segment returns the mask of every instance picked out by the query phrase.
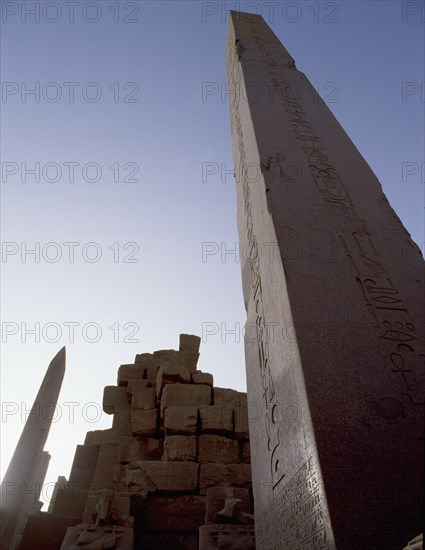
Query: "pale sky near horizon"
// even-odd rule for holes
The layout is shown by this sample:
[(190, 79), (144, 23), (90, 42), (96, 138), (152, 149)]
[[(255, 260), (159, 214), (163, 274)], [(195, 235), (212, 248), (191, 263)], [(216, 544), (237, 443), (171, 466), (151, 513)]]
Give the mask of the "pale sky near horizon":
[(200, 369), (213, 374), (216, 386), (246, 390), (242, 330), (245, 318), (239, 263), (233, 252), (238, 241), (225, 59), (227, 12), (232, 8), (261, 14), (319, 92), (378, 177), (391, 204), (419, 247), (424, 240), (424, 29), (424, 2), (378, 1), (297, 2), (93, 1), (74, 2), (2, 2), (1, 71), (2, 86), (1, 159), (2, 236), (1, 471), (3, 475), (49, 362), (64, 344), (67, 348), (67, 368), (59, 402), (57, 421), (52, 426), (46, 449), (53, 455), (46, 482), (54, 482), (59, 474), (68, 477), (76, 445), (83, 442), (86, 431), (109, 427), (112, 419), (101, 412), (103, 387), (115, 383), (118, 365), (133, 362), (136, 353), (177, 347), (180, 332), (202, 335)]

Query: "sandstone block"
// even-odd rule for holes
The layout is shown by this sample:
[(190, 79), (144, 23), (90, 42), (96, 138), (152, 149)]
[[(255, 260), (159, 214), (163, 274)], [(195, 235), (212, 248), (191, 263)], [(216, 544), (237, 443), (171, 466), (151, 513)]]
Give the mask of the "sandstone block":
[(142, 513), (144, 518), (143, 525), (143, 530), (158, 531), (171, 531), (184, 532), (197, 531), (199, 527), (205, 522), (206, 497), (195, 495), (185, 495), (169, 497), (154, 495), (150, 495), (143, 503)]
[(159, 364), (154, 366), (149, 366), (144, 369), (144, 378), (149, 382), (149, 386), (156, 388), (156, 380), (159, 368)]
[(197, 407), (177, 406), (172, 406), (165, 409), (164, 424), (166, 435), (181, 434), (191, 435), (196, 433), (197, 425), (198, 409)]
[(154, 435), (157, 431), (157, 408), (146, 410), (141, 409), (131, 410), (131, 427), (133, 435), (140, 436), (145, 436)]
[(198, 352), (199, 350), (201, 338), (199, 336), (186, 334), (180, 334), (179, 343), (179, 351), (187, 352), (185, 351), (194, 352)]
[(144, 469), (136, 467), (137, 461), (136, 463), (132, 463), (133, 467), (127, 467), (125, 476), (125, 480), (126, 490), (131, 493), (148, 492), (153, 492), (157, 491), (156, 484), (150, 478), (144, 470)]
[(86, 490), (77, 489), (74, 484), (66, 484), (64, 487), (58, 488), (54, 496), (54, 501), (50, 502), (49, 510), (53, 516), (60, 517), (74, 517), (81, 518), (86, 505), (88, 492)]
[(201, 430), (204, 432), (217, 433), (228, 433), (233, 434), (234, 428), (233, 411), (233, 407), (226, 405), (208, 405), (210, 406), (200, 407), (199, 409), (201, 425)]
[(248, 415), (247, 398), (246, 393), (236, 391), (231, 389), (223, 388), (213, 388), (213, 401), (215, 405), (223, 404), (232, 405), (234, 408), (235, 436), (241, 438), (248, 439), (249, 437)]
[(252, 483), (251, 470), (251, 466), (247, 464), (211, 464), (204, 464), (200, 466), (199, 482), (201, 495), (206, 495), (208, 489), (212, 487), (244, 487), (249, 489)]
[(211, 386), (213, 386), (213, 375), (209, 373), (205, 373), (201, 371), (196, 370), (196, 371), (192, 373), (191, 377), (192, 383), (197, 384), (205, 384)]
[(178, 351), (171, 349), (167, 349), (169, 350), (159, 350), (154, 352), (154, 356), (156, 363), (159, 367), (162, 363), (167, 362), (169, 363), (180, 364), (180, 354)]
[(47, 514), (28, 515), (23, 534), (19, 546), (19, 550), (49, 549), (49, 550), (61, 548), (63, 539), (66, 535), (67, 530), (77, 525), (81, 522), (81, 513), (79, 517), (53, 517)]
[(49, 499), (49, 504), (47, 512), (48, 514), (52, 514), (54, 510), (58, 494), (58, 492), (62, 489), (66, 488), (68, 485), (67, 479), (63, 476), (58, 476), (58, 477), (55, 483)]
[(152, 409), (156, 407), (156, 393), (155, 388), (146, 387), (148, 388), (141, 388), (136, 390), (133, 394), (131, 405), (132, 410), (142, 409), (143, 410), (147, 410)]
[(91, 445), (112, 444), (118, 444), (123, 435), (120, 429), (112, 428), (111, 429), (90, 431), (86, 435), (84, 445)]
[(211, 463), (226, 464), (234, 464), (239, 462), (239, 444), (237, 440), (233, 440), (229, 438), (213, 434), (201, 434), (198, 439), (198, 462), (201, 464)]
[(163, 460), (172, 461), (196, 461), (197, 453), (197, 439), (195, 435), (190, 436), (184, 435), (170, 435), (172, 436), (165, 436)]
[(179, 352), (179, 362), (185, 367), (189, 370), (189, 372), (193, 373), (195, 372), (199, 357), (199, 353), (198, 352), (186, 351), (183, 351)]
[(128, 492), (155, 491), (192, 491), (197, 488), (198, 480), (198, 473), (199, 465), (194, 462), (182, 462), (176, 461), (172, 462), (158, 461), (138, 461), (127, 465), (126, 482)]
[(135, 358), (135, 364), (140, 366), (140, 367), (144, 369), (148, 367), (157, 366), (157, 361), (155, 358), (153, 353), (144, 353), (140, 354), (137, 354)]
[(139, 380), (143, 379), (144, 375), (144, 371), (139, 365), (129, 364), (124, 364), (119, 367), (118, 374), (118, 379), (117, 386), (127, 386), (130, 380)]
[(168, 363), (166, 362), (161, 364), (160, 368), (159, 368), (156, 380), (156, 392), (158, 399), (161, 399), (163, 389), (166, 384), (173, 383), (190, 383), (190, 374), (188, 370), (184, 367), (175, 363)]
[(249, 464), (251, 463), (251, 459), (250, 444), (249, 442), (244, 442), (242, 445), (241, 462), (244, 463)]
[(247, 513), (252, 513), (251, 507), (249, 490), (245, 488), (225, 487), (213, 487), (207, 490), (207, 495), (206, 510), (205, 523), (216, 523), (216, 514), (223, 509), (226, 499), (228, 498), (241, 500), (241, 510)]
[(113, 414), (118, 403), (119, 403), (120, 399), (119, 387), (115, 386), (105, 386), (103, 394), (103, 401), (102, 405), (103, 407), (103, 411), (107, 414)]
[(161, 401), (161, 414), (167, 407), (184, 406), (198, 407), (204, 405), (209, 405), (211, 400), (211, 387), (204, 385), (180, 384), (167, 384), (164, 389)]
[(95, 472), (99, 454), (99, 447), (91, 445), (78, 445), (75, 453), (69, 478), (70, 485), (75, 489), (87, 490), (90, 488)]
[(149, 387), (149, 381), (144, 379), (142, 380), (133, 380), (129, 381), (127, 388), (127, 397), (130, 403), (134, 393), (139, 390), (142, 389)]
[(115, 394), (116, 404), (115, 406), (113, 419), (112, 428), (116, 429), (120, 432), (122, 436), (127, 435), (131, 435), (130, 425), (131, 421), (130, 414), (131, 416), (131, 409), (130, 405), (128, 401), (126, 387), (121, 387), (117, 386)]
[(120, 440), (118, 459), (120, 464), (126, 464), (135, 461), (141, 461), (160, 460), (163, 453), (163, 440), (147, 437), (125, 437)]
[(239, 395), (242, 393), (234, 390), (226, 388), (219, 388), (217, 387), (213, 389), (213, 398), (214, 404), (226, 404), (235, 405), (239, 403)]
[(197, 363), (199, 358), (199, 353), (194, 351), (187, 351), (165, 350), (160, 350), (154, 353), (155, 358), (159, 365), (165, 362), (167, 362), (181, 365), (188, 369), (190, 373), (195, 372)]
[(239, 397), (238, 404), (234, 406), (235, 435), (235, 436), (240, 438), (249, 439), (249, 426), (248, 415), (247, 398), (246, 394), (239, 393)]
[(115, 489), (115, 485), (112, 480), (113, 476), (113, 468), (118, 462), (118, 444), (112, 444), (110, 445), (101, 445), (99, 449), (98, 457), (94, 474), (92, 487), (94, 490), (103, 489)]

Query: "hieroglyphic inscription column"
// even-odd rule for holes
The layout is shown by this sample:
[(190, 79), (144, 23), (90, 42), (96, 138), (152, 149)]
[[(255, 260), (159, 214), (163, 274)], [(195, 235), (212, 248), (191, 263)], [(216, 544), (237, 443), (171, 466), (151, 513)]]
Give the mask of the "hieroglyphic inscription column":
[(233, 147), (238, 199), (238, 226), (243, 256), (241, 263), (247, 322), (245, 341), (257, 539), (259, 549), (318, 550), (399, 549), (421, 530), (422, 505), (424, 374), (423, 319), (423, 265), (421, 253), (390, 206), (375, 175), (303, 73), (260, 16), (231, 11), (227, 41), (227, 59)]

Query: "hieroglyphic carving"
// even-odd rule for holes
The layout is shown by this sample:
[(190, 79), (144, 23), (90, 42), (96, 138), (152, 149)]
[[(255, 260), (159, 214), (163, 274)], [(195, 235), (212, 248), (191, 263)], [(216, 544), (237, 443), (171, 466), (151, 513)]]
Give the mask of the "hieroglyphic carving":
[[(356, 212), (349, 194), (344, 186), (341, 178), (337, 172), (337, 166), (330, 158), (320, 138), (310, 122), (293, 89), (292, 82), (287, 79), (283, 70), (288, 64), (283, 62), (282, 51), (264, 41), (255, 31), (255, 23), (248, 23), (252, 33), (252, 40), (256, 45), (263, 67), (267, 67), (275, 92), (287, 114), (290, 125), (305, 154), (312, 177), (325, 202), (338, 208), (350, 209), (350, 215), (353, 225), (353, 231), (337, 230), (342, 248), (349, 259), (356, 274), (356, 282), (362, 293), (367, 307), (373, 316), (377, 328), (384, 331), (393, 324), (400, 330), (392, 330), (396, 347), (388, 351), (390, 371), (402, 375), (404, 393), (413, 404), (423, 406), (423, 400), (415, 401), (406, 390), (412, 389), (407, 376), (413, 371), (405, 366), (419, 359), (412, 344), (414, 340), (418, 340), (413, 322), (409, 317), (407, 307), (403, 302), (398, 290), (394, 286), (387, 270), (383, 265), (372, 236)], [(412, 336), (409, 344), (399, 341), (401, 331), (399, 327), (405, 327)]]
[(352, 201), (337, 171), (336, 164), (331, 161), (322, 142), (309, 121), (306, 113), (298, 101), (293, 91), (293, 83), (286, 79), (282, 70), (282, 64), (276, 60), (274, 50), (271, 46), (263, 42), (261, 39), (254, 39), (261, 54), (263, 64), (268, 68), (271, 81), (277, 95), (288, 116), (289, 123), (307, 158), (309, 167), (315, 184), (326, 202), (341, 205), (346, 208), (352, 207)]
[[(247, 231), (247, 241), (250, 247), (251, 287), (255, 313), (255, 320), (262, 391), (265, 408), (264, 423), (267, 442), (267, 448), (270, 458), (270, 470), (273, 486), (277, 485), (284, 475), (280, 432), (275, 408), (279, 405), (274, 403), (275, 391), (269, 358), (269, 340), (267, 336), (267, 329), (265, 312), (263, 302), (263, 294), (260, 264), (260, 254), (257, 239), (255, 235), (251, 202), (250, 179), (242, 176), (242, 191)], [(247, 160), (242, 135), (242, 126), (237, 102), (234, 97), (234, 133), (237, 137), (240, 157), (240, 166), (246, 166)], [(235, 80), (234, 72), (230, 71), (231, 81), (232, 86)], [(236, 65), (233, 70), (240, 70), (240, 65)]]
[(302, 549), (321, 550), (329, 550), (327, 531), (327, 525), (328, 519), (326, 515), (322, 491), (320, 487), (318, 470), (312, 456), (302, 466), (286, 485), (273, 494), (273, 500), (261, 515), (260, 521), (256, 521), (257, 537), (264, 549), (275, 548), (275, 541), (279, 540), (281, 547), (290, 550)]
[(337, 231), (344, 250), (356, 274), (356, 281), (362, 293), (366, 305), (373, 316), (379, 334), (378, 338), (387, 342), (390, 346), (387, 353), (387, 362), (390, 372), (400, 374), (402, 381), (402, 394), (407, 396), (413, 405), (423, 405), (423, 400), (415, 401), (409, 392), (414, 389), (410, 379), (412, 375), (412, 370), (419, 357), (415, 351), (415, 345), (419, 342), (419, 337), (416, 333), (416, 328), (409, 315), (409, 311), (398, 290), (394, 285), (387, 270), (384, 266), (373, 242), (372, 237), (365, 228), (356, 230), (350, 233), (341, 229)]
[[(367, 169), (355, 157), (340, 170), (334, 160), (344, 159), (350, 152), (349, 143), (341, 139), (342, 147), (327, 151), (325, 146), (333, 123), (319, 110), (327, 108), (323, 103), (316, 111), (310, 109), (311, 103), (298, 100), (290, 81), (295, 78), (302, 86), (302, 91), (313, 91), (313, 87), (294, 69), (282, 47), (269, 45), (258, 21), (253, 18), (251, 27), (248, 17), (239, 31), (244, 48), (239, 47), (239, 58), (235, 55), (233, 62), (239, 71), (238, 77), (246, 87), (263, 79), (266, 69), (276, 90), (273, 96), (279, 98), (279, 106), (271, 110), (264, 100), (258, 108), (253, 100), (237, 112), (237, 106), (232, 105), (235, 144), (244, 163), (246, 159), (239, 116), (243, 116), (245, 145), (249, 161), (256, 160), (258, 151), (261, 168), (270, 166), (270, 160), (280, 162), (279, 155), (285, 159), (290, 155), (303, 169), (302, 179), (290, 181), (284, 170), (280, 170), (280, 178), (274, 179), (263, 169), (265, 186), (261, 187), (262, 201), (258, 202), (256, 189), (246, 181), (239, 182), (242, 207), (248, 234), (248, 240), (252, 241), (255, 231), (262, 228), (261, 222), (268, 223), (273, 217), (281, 251), (290, 239), (300, 236), (302, 244), (314, 225), (304, 211), (302, 217), (291, 225), (297, 186), (311, 186), (307, 193), (299, 189), (298, 198), (305, 196), (307, 208), (317, 207), (323, 220), (328, 213), (328, 217), (318, 234), (332, 239), (337, 245), (342, 264), (342, 280), (338, 281), (337, 289), (341, 294), (343, 307), (352, 306), (358, 329), (359, 344), (357, 348), (362, 363), (356, 371), (368, 376), (369, 370), (380, 357), (374, 356), (385, 350), (392, 366), (387, 370), (390, 376), (399, 377), (402, 394), (407, 392), (412, 384), (410, 358), (414, 358), (418, 334), (409, 314), (407, 299), (410, 294), (407, 290), (403, 297), (399, 291), (400, 272), (391, 277), (385, 265), (390, 265), (388, 245), (392, 230), (395, 237), (398, 230), (395, 224), (389, 233), (382, 232), (382, 240), (375, 239), (362, 219), (363, 214), (368, 217), (370, 226), (380, 232), (379, 226), (370, 215), (373, 210), (363, 206), (362, 198), (355, 207), (348, 191), (353, 189), (353, 197), (357, 200), (359, 188), (370, 189), (377, 181), (369, 181)], [(257, 517), (258, 543), (262, 548), (315, 549), (334, 547), (331, 529), (326, 529), (330, 519), (326, 517), (327, 506), (318, 464), (317, 474), (306, 480), (300, 475), (292, 496), (289, 492), (292, 482), (285, 477), (284, 482), (272, 484), (272, 502), (264, 509), (267, 498), (260, 497)], [(271, 433), (279, 439), (278, 426), (272, 426), (273, 410), (269, 396), (274, 393), (273, 380), (267, 378), (273, 356), (260, 337), (258, 343), (263, 392), (266, 405), (266, 427), (269, 456), (256, 456), (257, 477), (266, 486), (265, 467), (257, 462), (270, 457), (272, 466), (274, 462)], [(379, 387), (379, 377), (372, 374), (370, 388), (383, 391), (372, 404), (381, 416), (388, 419), (399, 417), (405, 406), (391, 397), (394, 384), (386, 382)], [(252, 299), (258, 327), (262, 328), (263, 298), (266, 304), (271, 295), (264, 278), (266, 271), (263, 262), (261, 274), (256, 256), (251, 264)], [(343, 315), (324, 308), (324, 321), (339, 321), (342, 325), (335, 331), (338, 336), (347, 336), (350, 328)], [(325, 470), (326, 486), (332, 499), (334, 487), (346, 486), (333, 469)], [(296, 452), (285, 455), (289, 459), (285, 464), (286, 472), (306, 458), (300, 458), (303, 448), (299, 449), (295, 440)], [(373, 195), (373, 200), (377, 199), (377, 210), (390, 225), (394, 222), (382, 197)], [(332, 270), (317, 270), (311, 273), (313, 280), (311, 288), (316, 290)], [(321, 458), (325, 463), (332, 456), (331, 465), (343, 464), (343, 459), (331, 455), (332, 447), (328, 454), (321, 453)], [(253, 215), (260, 218), (264, 197), (271, 217), (265, 212), (258, 226), (253, 227)], [(352, 475), (352, 484), (357, 488), (362, 485), (359, 480), (368, 480), (361, 470)], [(338, 430), (330, 430), (329, 444), (343, 447), (345, 440), (337, 443)], [(335, 524), (345, 515), (330, 502), (332, 513), (336, 518)], [(306, 448), (316, 458), (314, 442), (307, 441)], [(312, 421), (324, 430), (318, 413), (312, 409), (315, 414)], [(336, 124), (329, 140), (330, 144), (340, 134)], [(288, 287), (291, 283), (290, 276), (296, 277), (300, 271), (288, 269)], [(383, 509), (388, 505), (380, 490), (379, 501)], [(338, 538), (354, 545), (346, 532)], [(311, 353), (311, 363), (307, 363), (307, 371), (314, 366), (315, 358)], [(346, 499), (347, 509), (352, 510), (356, 504)], [(365, 177), (365, 182), (353, 180), (356, 174)], [(349, 361), (356, 367), (356, 357), (354, 353)], [(378, 468), (375, 460), (372, 471), (376, 476)], [(301, 329), (307, 325), (299, 315)], [(370, 311), (374, 325), (370, 321), (366, 309)], [(373, 346), (372, 337), (380, 344)], [(310, 355), (305, 354), (306, 361), (310, 362)], [(323, 296), (323, 302), (328, 299), (333, 296)], [(349, 171), (350, 165), (359, 169)], [(344, 292), (354, 295), (345, 298)], [(285, 189), (289, 200), (285, 203)], [(281, 454), (282, 444), (276, 451)], [(358, 501), (369, 503), (365, 498)], [(322, 402), (320, 411), (325, 411)], [(355, 529), (361, 530), (357, 522)], [(315, 348), (307, 346), (310, 352)], [(317, 125), (318, 134), (313, 127)]]

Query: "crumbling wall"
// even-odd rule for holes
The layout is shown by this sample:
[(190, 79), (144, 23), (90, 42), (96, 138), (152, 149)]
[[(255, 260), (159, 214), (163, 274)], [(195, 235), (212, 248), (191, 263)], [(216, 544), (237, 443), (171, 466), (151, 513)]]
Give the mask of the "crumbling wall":
[[(112, 428), (105, 430), (88, 432), (84, 444), (77, 447), (69, 481), (57, 488), (55, 502), (49, 509), (51, 517), (68, 517), (72, 519), (60, 550), (83, 548), (151, 549), (160, 550), (207, 550), (217, 548), (240, 548), (246, 550), (254, 549), (253, 511), (247, 406), (246, 394), (229, 389), (213, 388), (213, 375), (197, 370), (200, 340), (197, 336), (181, 334), (179, 350), (165, 350), (137, 355), (134, 364), (120, 365), (116, 386), (107, 386), (104, 391), (103, 410), (113, 416)], [(75, 527), (75, 519), (79, 515), (82, 521)]]

